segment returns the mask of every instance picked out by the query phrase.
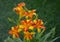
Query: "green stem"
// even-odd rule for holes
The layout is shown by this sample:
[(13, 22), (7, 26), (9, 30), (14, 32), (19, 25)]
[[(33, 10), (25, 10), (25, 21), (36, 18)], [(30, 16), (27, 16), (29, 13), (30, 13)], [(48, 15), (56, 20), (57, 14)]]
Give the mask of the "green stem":
[(17, 22), (12, 19), (8, 17), (8, 19), (11, 23), (12, 22), (16, 24), (16, 23)]
[(27, 42), (30, 42), (30, 40), (27, 40)]
[(24, 6), (23, 8), (27, 11), (30, 11)]
[(17, 25), (20, 25), (20, 19), (21, 21), (20, 15), (17, 22)]
[(39, 36), (39, 38), (42, 36), (45, 30), (42, 30), (42, 31)]
[(36, 19), (38, 19), (38, 15), (36, 15)]
[(36, 18), (34, 19), (38, 19), (38, 15), (36, 14), (34, 14)]

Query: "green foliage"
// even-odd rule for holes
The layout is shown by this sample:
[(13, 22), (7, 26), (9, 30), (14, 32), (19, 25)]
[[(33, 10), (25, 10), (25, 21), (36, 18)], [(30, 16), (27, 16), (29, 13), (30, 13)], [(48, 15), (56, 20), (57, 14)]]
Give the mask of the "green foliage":
[[(53, 39), (53, 37), (55, 34), (55, 30), (56, 28), (55, 27), (51, 29), (48, 33), (44, 34), (45, 31), (44, 30), (36, 35), (35, 38), (34, 38), (31, 40), (22, 40), (19, 38), (15, 38), (13, 39), (8, 37), (5, 41), (4, 39), (4, 42), (53, 42), (57, 39), (60, 38), (60, 37), (57, 37)], [(54, 35), (53, 36), (53, 34), (54, 34)]]
[(17, 38), (13, 39), (9, 37), (5, 40), (3, 41), (6, 42), (22, 42), (21, 39)]
[(8, 37), (5, 41), (4, 39), (4, 42), (14, 42), (14, 40), (12, 40), (12, 39)]

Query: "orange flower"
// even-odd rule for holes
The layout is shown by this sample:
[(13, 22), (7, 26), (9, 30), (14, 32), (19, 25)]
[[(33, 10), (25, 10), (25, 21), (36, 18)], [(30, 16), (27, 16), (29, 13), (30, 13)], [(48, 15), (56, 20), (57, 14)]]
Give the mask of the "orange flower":
[(35, 11), (37, 10), (32, 10), (28, 12), (25, 12), (25, 16), (31, 18), (31, 20), (34, 14), (35, 16)]
[(24, 31), (26, 31), (30, 28), (29, 27), (33, 25), (33, 22), (30, 20), (23, 20), (22, 19), (21, 24), (24, 25)]
[(45, 28), (43, 24), (43, 21), (39, 19), (38, 20), (34, 20), (34, 24), (35, 22), (34, 27), (37, 28), (38, 32), (40, 32), (40, 28), (44, 29), (45, 31)]
[(18, 3), (18, 7), (26, 6), (25, 5), (25, 3), (23, 2), (19, 4)]
[(25, 3), (23, 2), (19, 4), (18, 5), (17, 7), (13, 9), (14, 11), (15, 9), (16, 13), (20, 15), (20, 18), (24, 16), (25, 9), (24, 11), (23, 6), (25, 6)]
[(9, 34), (13, 35), (13, 38), (17, 38), (15, 37), (19, 38), (18, 27), (19, 26), (14, 26), (16, 27), (12, 27), (12, 28), (9, 32)]
[(34, 34), (36, 33), (34, 32), (24, 32), (24, 39), (28, 40), (32, 40), (33, 33)]

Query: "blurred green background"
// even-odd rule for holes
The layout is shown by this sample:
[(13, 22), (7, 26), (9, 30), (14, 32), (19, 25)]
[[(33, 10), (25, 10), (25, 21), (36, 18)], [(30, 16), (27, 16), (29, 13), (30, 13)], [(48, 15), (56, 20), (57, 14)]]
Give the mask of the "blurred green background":
[[(17, 7), (17, 4), (21, 2), (25, 2), (26, 3), (26, 7), (29, 9), (36, 9), (37, 11), (36, 12), (39, 16), (39, 18), (43, 20), (46, 24), (47, 25), (45, 25), (47, 30), (49, 30), (54, 27), (56, 27), (56, 33), (55, 37), (60, 36), (60, 34), (59, 23), (60, 25), (59, 21), (60, 23), (59, 19), (60, 19), (58, 14), (60, 14), (60, 0), (0, 0), (0, 42), (3, 42), (5, 38), (6, 39), (8, 36), (8, 30), (9, 30), (11, 26), (15, 25), (15, 24), (8, 21), (8, 17), (16, 19), (17, 15), (16, 17), (16, 13), (12, 10), (16, 5)], [(60, 42), (59, 40), (60, 39), (56, 40), (56, 42)]]

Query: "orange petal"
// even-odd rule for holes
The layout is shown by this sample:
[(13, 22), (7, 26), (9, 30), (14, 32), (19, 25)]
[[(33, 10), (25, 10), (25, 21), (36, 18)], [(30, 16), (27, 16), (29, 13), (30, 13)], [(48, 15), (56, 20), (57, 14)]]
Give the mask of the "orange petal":
[(26, 6), (25, 5), (25, 3), (23, 2), (19, 4), (18, 3), (18, 7)]
[(11, 34), (12, 34), (12, 31), (10, 29), (8, 33)]

